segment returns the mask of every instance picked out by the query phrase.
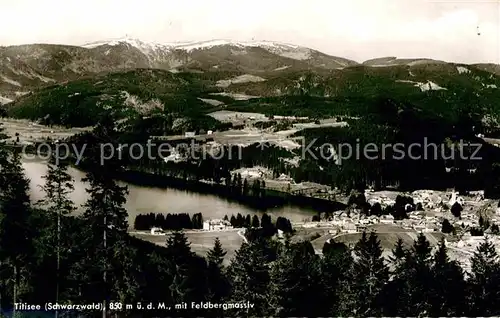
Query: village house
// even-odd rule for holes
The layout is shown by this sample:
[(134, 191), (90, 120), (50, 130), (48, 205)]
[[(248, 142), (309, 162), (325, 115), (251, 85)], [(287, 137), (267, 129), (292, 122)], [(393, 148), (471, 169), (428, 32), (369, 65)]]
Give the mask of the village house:
[(359, 225), (357, 226), (356, 227), (356, 232), (365, 232), (367, 229), (367, 227), (363, 225)]
[(390, 215), (383, 215), (380, 219), (380, 223), (387, 224), (394, 224), (394, 216)]
[(203, 230), (210, 231), (218, 231), (232, 228), (230, 222), (223, 220), (218, 219), (214, 219), (212, 220), (208, 220), (204, 221), (203, 226)]
[(343, 228), (344, 232), (349, 233), (357, 233), (357, 228), (355, 224), (351, 223), (348, 223), (343, 226)]
[(152, 227), (150, 231), (151, 235), (165, 235), (165, 233), (161, 228), (157, 227)]

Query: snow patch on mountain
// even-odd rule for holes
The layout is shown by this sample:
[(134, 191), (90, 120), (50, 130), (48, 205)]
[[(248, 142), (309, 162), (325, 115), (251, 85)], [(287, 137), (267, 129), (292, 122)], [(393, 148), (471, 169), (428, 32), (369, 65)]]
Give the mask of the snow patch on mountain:
[(395, 82), (401, 83), (405, 83), (418, 84), (422, 84), (419, 82), (417, 82), (409, 80), (396, 80)]
[(153, 99), (146, 102), (142, 101), (139, 97), (131, 94), (126, 91), (122, 91), (121, 96), (125, 99), (124, 104), (129, 107), (136, 109), (139, 113), (143, 115), (147, 115), (151, 114), (155, 110), (159, 110), (163, 112), (164, 106), (159, 99)]
[[(56, 82), (55, 80), (41, 75), (36, 73), (36, 72), (31, 71), (27, 72), (19, 69), (17, 69), (11, 66), (8, 66), (9, 70), (16, 75), (26, 77), (30, 79), (38, 79), (45, 83)], [(18, 86), (20, 85), (12, 84)]]
[(226, 96), (229, 97), (233, 98), (235, 100), (247, 100), (255, 98), (259, 98), (259, 96), (252, 96), (244, 94), (232, 93), (223, 92), (221, 93), (211, 93), (210, 95)]
[(470, 73), (471, 71), (467, 68), (462, 66), (458, 66), (456, 67), (459, 74)]
[(20, 87), (23, 86), (20, 83), (7, 77), (3, 75), (0, 75), (1, 80), (9, 84)]
[(278, 55), (289, 58), (299, 60), (306, 60), (311, 58), (311, 51), (308, 49), (299, 49), (301, 50), (296, 50), (284, 52), (282, 51), (278, 53)]
[(423, 82), (419, 82), (408, 80), (396, 80), (396, 82), (403, 83), (407, 83), (414, 84), (414, 86), (420, 88), (421, 91), (438, 90), (447, 90), (447, 89), (442, 87), (435, 83), (431, 81), (428, 81), (424, 83)]
[(3, 104), (1, 105), (6, 104), (11, 102), (14, 100), (1, 96), (0, 97), (0, 104)]
[(250, 47), (260, 47), (269, 50), (299, 49), (300, 47), (296, 45), (289, 44), (270, 41), (235, 41), (224, 39), (218, 39), (214, 40), (205, 41), (197, 42), (192, 42), (174, 45), (172, 45), (173, 48), (179, 50), (184, 50), (188, 52), (195, 50), (199, 50), (212, 48), (218, 46), (228, 45), (241, 48)]
[(275, 69), (273, 70), (275, 71), (279, 71), (284, 70), (291, 67), (288, 65), (286, 66), (279, 67)]
[(128, 45), (139, 50), (147, 56), (151, 57), (158, 54), (165, 54), (177, 50), (182, 50), (189, 53), (195, 50), (202, 50), (209, 49), (214, 47), (227, 45), (244, 50), (232, 50), (232, 54), (244, 54), (247, 52), (243, 49), (250, 47), (259, 47), (275, 54), (285, 57), (298, 60), (305, 60), (311, 58), (311, 49), (291, 44), (268, 41), (236, 41), (221, 39), (197, 42), (182, 42), (162, 44), (154, 43), (147, 43), (137, 39), (127, 38), (122, 38), (105, 41), (100, 41), (89, 43), (82, 45), (83, 48), (91, 49), (106, 45), (109, 46)]
[[(173, 47), (172, 45), (167, 45), (163, 44), (155, 43), (144, 42), (137, 39), (127, 38), (121, 38), (112, 40), (94, 42), (82, 45), (83, 48), (92, 49), (105, 45), (110, 46), (127, 45), (131, 47), (135, 48), (151, 59), (155, 59), (172, 51)], [(110, 51), (109, 49), (103, 54), (109, 55)]]
[(445, 88), (441, 87), (437, 84), (431, 81), (427, 81), (426, 83), (420, 83), (415, 85), (415, 86), (420, 88), (422, 90), (420, 91), (437, 90), (448, 90)]
[(200, 100), (210, 105), (214, 106), (218, 106), (224, 104), (223, 102), (217, 100), (211, 99), (197, 98)]
[(115, 46), (123, 44), (127, 44), (136, 48), (142, 51), (148, 52), (151, 50), (158, 49), (171, 48), (172, 46), (162, 44), (154, 43), (149, 43), (141, 41), (137, 39), (127, 38), (121, 38), (105, 41), (99, 41), (86, 44), (82, 45), (82, 47), (90, 49), (105, 45), (111, 46)]

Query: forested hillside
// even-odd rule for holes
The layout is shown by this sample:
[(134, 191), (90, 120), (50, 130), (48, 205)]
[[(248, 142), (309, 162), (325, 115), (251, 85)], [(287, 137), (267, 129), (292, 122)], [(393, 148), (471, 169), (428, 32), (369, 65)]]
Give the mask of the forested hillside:
[[(485, 241), (474, 254), (471, 273), (465, 273), (457, 263), (449, 260), (444, 240), (434, 252), (423, 234), (410, 246), (405, 246), (401, 240), (395, 246), (389, 263), (383, 259), (380, 243), (375, 233), (364, 233), (358, 243), (352, 247), (331, 241), (323, 246), (322, 255), (317, 255), (310, 242), (291, 243), (287, 237), (283, 242), (275, 238), (276, 229), (270, 221), (254, 222), (255, 230), (247, 229), (248, 243), (243, 244), (227, 267), (223, 266), (224, 248), (217, 239), (205, 258), (194, 255), (182, 231), (166, 236), (166, 249), (130, 237), (127, 233), (126, 211), (124, 206), (127, 189), (117, 185), (112, 177), (120, 168), (119, 162), (110, 162), (103, 167), (96, 163), (87, 175), (89, 199), (85, 205), (85, 213), (79, 217), (68, 216), (75, 207), (67, 197), (73, 185), (64, 164), (50, 164), (44, 187), (45, 201), (29, 204), (28, 181), (23, 173), (18, 156), (1, 145), (0, 150), (0, 189), (1, 201), (0, 278), (1, 306), (6, 311), (11, 311), (14, 303), (45, 304), (49, 303), (70, 304), (101, 304), (107, 307), (107, 313), (125, 317), (133, 316), (150, 317), (178, 315), (189, 316), (414, 316), (491, 316), (500, 314), (497, 298), (500, 293), (500, 264), (494, 246)], [(101, 317), (102, 311), (60, 311), (59, 315)], [(227, 307), (209, 309), (192, 307), (192, 303), (225, 303)], [(104, 140), (111, 141), (110, 131), (98, 126), (94, 133)], [(187, 303), (185, 309), (175, 308), (175, 304)], [(139, 309), (138, 303), (144, 308), (151, 303), (151, 310)], [(89, 158), (99, 153), (92, 147)]]

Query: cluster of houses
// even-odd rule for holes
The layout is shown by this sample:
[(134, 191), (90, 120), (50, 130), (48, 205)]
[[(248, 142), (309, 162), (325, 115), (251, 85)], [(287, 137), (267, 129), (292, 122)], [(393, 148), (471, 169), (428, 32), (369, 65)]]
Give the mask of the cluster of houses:
[(331, 226), (337, 227), (341, 232), (348, 233), (356, 233), (363, 232), (369, 225), (382, 224), (399, 226), (405, 229), (412, 229), (419, 232), (432, 232), (437, 231), (441, 228), (441, 223), (438, 218), (421, 215), (415, 212), (411, 212), (409, 215), (409, 219), (399, 220), (395, 220), (394, 216), (390, 215), (374, 216), (365, 216), (357, 213), (357, 214), (349, 216), (344, 212), (338, 212), (334, 214), (333, 218), (326, 223)]
[[(395, 220), (392, 215), (372, 216), (363, 215), (357, 211), (349, 214), (344, 211), (335, 212), (329, 220), (319, 223), (324, 223), (323, 226), (332, 226), (338, 228), (339, 232), (350, 233), (362, 232), (367, 226), (377, 224), (388, 224), (398, 226), (404, 229), (413, 230), (419, 232), (433, 232), (441, 230), (443, 219), (448, 218), (451, 223), (465, 228), (470, 228), (479, 226), (478, 214), (465, 208), (460, 219), (456, 219), (451, 216), (448, 216), (450, 207), (457, 203), (464, 206), (468, 203), (475, 204), (481, 204), (485, 194), (480, 191), (471, 193), (467, 200), (459, 196), (457, 192), (453, 191), (449, 192), (444, 192), (428, 190), (419, 190), (405, 195), (412, 198), (415, 206), (420, 204), (421, 208), (416, 212), (409, 203), (407, 209), (408, 218), (401, 220)], [(372, 205), (377, 202), (383, 207), (392, 206), (396, 203), (395, 198), (399, 193), (384, 192), (378, 193), (368, 190), (365, 194), (368, 202)], [(317, 227), (322, 225), (316, 222)], [(496, 222), (496, 218), (490, 220)]]

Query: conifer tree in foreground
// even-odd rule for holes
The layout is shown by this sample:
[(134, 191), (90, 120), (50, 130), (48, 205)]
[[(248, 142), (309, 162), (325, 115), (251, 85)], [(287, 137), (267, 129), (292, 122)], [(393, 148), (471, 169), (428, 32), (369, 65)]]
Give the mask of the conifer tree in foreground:
[(277, 316), (316, 316), (322, 305), (320, 296), (322, 291), (318, 287), (320, 282), (319, 269), (319, 258), (316, 254), (310, 242), (300, 242), (286, 247), (272, 267), (270, 274), (271, 282), (270, 286), (271, 302), (271, 308)]
[(493, 244), (489, 241), (481, 243), (471, 260), (471, 275), (469, 282), (471, 287), (470, 304), (470, 315), (475, 316), (498, 316), (500, 313), (500, 304), (498, 300), (500, 299), (500, 270), (499, 257)]
[(413, 245), (411, 252), (407, 255), (401, 277), (402, 287), (399, 291), (403, 296), (404, 301), (399, 305), (401, 309), (407, 312), (403, 315), (414, 316), (429, 315), (430, 307), (429, 299), (432, 286), (431, 257), (431, 248), (429, 242), (424, 234), (420, 233)]
[(223, 265), (224, 257), (226, 256), (227, 252), (223, 250), (222, 246), (220, 242), (219, 238), (215, 238), (214, 247), (208, 251), (207, 255), (208, 267), (208, 279), (209, 293), (208, 297), (211, 301), (215, 302), (219, 302), (223, 299), (228, 296), (229, 290), (229, 283), (226, 278)]
[(344, 306), (345, 300), (350, 294), (350, 284), (353, 280), (352, 275), (352, 269), (353, 259), (350, 248), (342, 243), (332, 243), (327, 242), (324, 246), (323, 251), (323, 257), (320, 262), (321, 276), (321, 282), (320, 287), (323, 292), (321, 296), (321, 312), (318, 316), (335, 316), (348, 315), (347, 311), (349, 310), (348, 306)]
[(382, 291), (389, 277), (389, 270), (385, 263), (382, 254), (382, 249), (379, 241), (374, 231), (367, 237), (366, 232), (363, 232), (362, 237), (355, 247), (354, 252), (356, 257), (353, 266), (353, 274), (354, 280), (353, 285), (353, 289), (355, 296), (355, 303), (354, 312), (356, 315), (369, 316), (376, 316), (380, 315), (380, 304)]
[(34, 226), (31, 222), (32, 213), (28, 191), (29, 191), (29, 182), (25, 176), (21, 163), (19, 154), (15, 151), (3, 162), (2, 173), (5, 182), (2, 186), (0, 196), (1, 209), (0, 214), (1, 227), (2, 231), (0, 235), (1, 265), (0, 270), (11, 275), (12, 303), (21, 302), (24, 294), (28, 292), (32, 263), (34, 252), (33, 242), (34, 234)]
[(252, 218), (252, 227), (254, 228), (256, 228), (260, 227), (260, 223), (259, 219), (257, 215), (254, 215)]
[[(99, 297), (105, 304), (112, 300), (111, 283), (114, 278), (109, 276), (114, 272), (113, 264), (117, 264), (117, 257), (124, 254), (117, 253), (117, 249), (124, 246), (122, 241), (126, 238), (128, 226), (127, 220), (128, 214), (124, 206), (128, 192), (127, 187), (119, 186), (113, 179), (122, 169), (122, 163), (114, 157), (107, 161), (103, 161), (103, 155), (108, 155), (103, 153), (100, 143), (91, 145), (91, 149), (87, 149), (89, 170), (86, 177), (83, 181), (88, 182), (89, 186), (87, 190), (89, 197), (84, 206), (83, 218), (88, 225), (88, 236), (82, 245), (88, 248), (84, 262), (85, 265), (80, 268), (85, 276), (95, 283), (95, 288), (91, 290), (92, 298)], [(113, 142), (116, 134), (113, 120), (108, 114), (93, 130), (97, 140), (102, 143)], [(107, 315), (105, 310), (103, 316)]]
[(126, 238), (126, 234), (128, 226), (127, 221), (127, 212), (123, 206), (126, 202), (127, 188), (117, 185), (115, 181), (104, 174), (89, 172), (85, 180), (90, 184), (87, 190), (89, 198), (84, 206), (85, 210), (83, 218), (87, 223), (89, 227), (89, 235), (86, 243), (94, 248), (88, 250), (87, 260), (89, 267), (89, 273), (101, 274), (102, 280), (97, 284), (101, 286), (96, 288), (100, 291), (95, 291), (95, 295), (101, 295), (106, 302), (111, 300), (110, 288), (110, 281), (114, 278), (108, 277), (114, 269), (109, 265), (117, 264), (116, 257), (121, 254), (116, 253), (119, 248), (123, 247), (122, 241)]
[(451, 261), (448, 256), (444, 236), (440, 242), (434, 256), (432, 267), (432, 287), (429, 301), (431, 305), (430, 312), (430, 316), (463, 316), (466, 311), (465, 305), (466, 303), (466, 285), (464, 279), (464, 274), (462, 268), (455, 261)]
[[(61, 218), (67, 216), (75, 210), (75, 207), (73, 203), (69, 198), (70, 193), (74, 190), (73, 179), (67, 171), (67, 164), (58, 161), (58, 158), (53, 157), (51, 161), (48, 165), (48, 173), (43, 177), (45, 180), (45, 184), (41, 187), (45, 194), (45, 199), (40, 203), (44, 204), (47, 209), (46, 213), (48, 213), (52, 219), (52, 224), (57, 227), (54, 229), (48, 229), (49, 235), (52, 235), (51, 246), (56, 252), (56, 293), (55, 298), (56, 302), (59, 302), (60, 287), (60, 278), (61, 244), (61, 233), (63, 230), (61, 227)], [(56, 317), (58, 317), (58, 311), (56, 311)]]
[(392, 250), (391, 256), (389, 256), (389, 259), (393, 266), (396, 272), (400, 269), (405, 260), (405, 258), (407, 255), (408, 251), (405, 249), (403, 240), (399, 237), (393, 249)]
[(237, 252), (227, 271), (231, 282), (231, 294), (228, 300), (235, 301), (241, 301), (242, 299), (254, 304), (254, 307), (249, 309), (236, 310), (230, 314), (237, 316), (268, 316), (269, 306), (269, 302), (268, 295), (270, 279), (269, 266), (269, 259), (266, 253), (265, 240), (259, 239), (249, 244), (244, 242)]
[(207, 281), (207, 266), (205, 260), (191, 251), (190, 245), (184, 233), (176, 230), (167, 240), (167, 251), (173, 261), (170, 269), (173, 279), (172, 283), (166, 288), (169, 288), (172, 302), (176, 303), (187, 302), (196, 302), (205, 300), (208, 292)]

